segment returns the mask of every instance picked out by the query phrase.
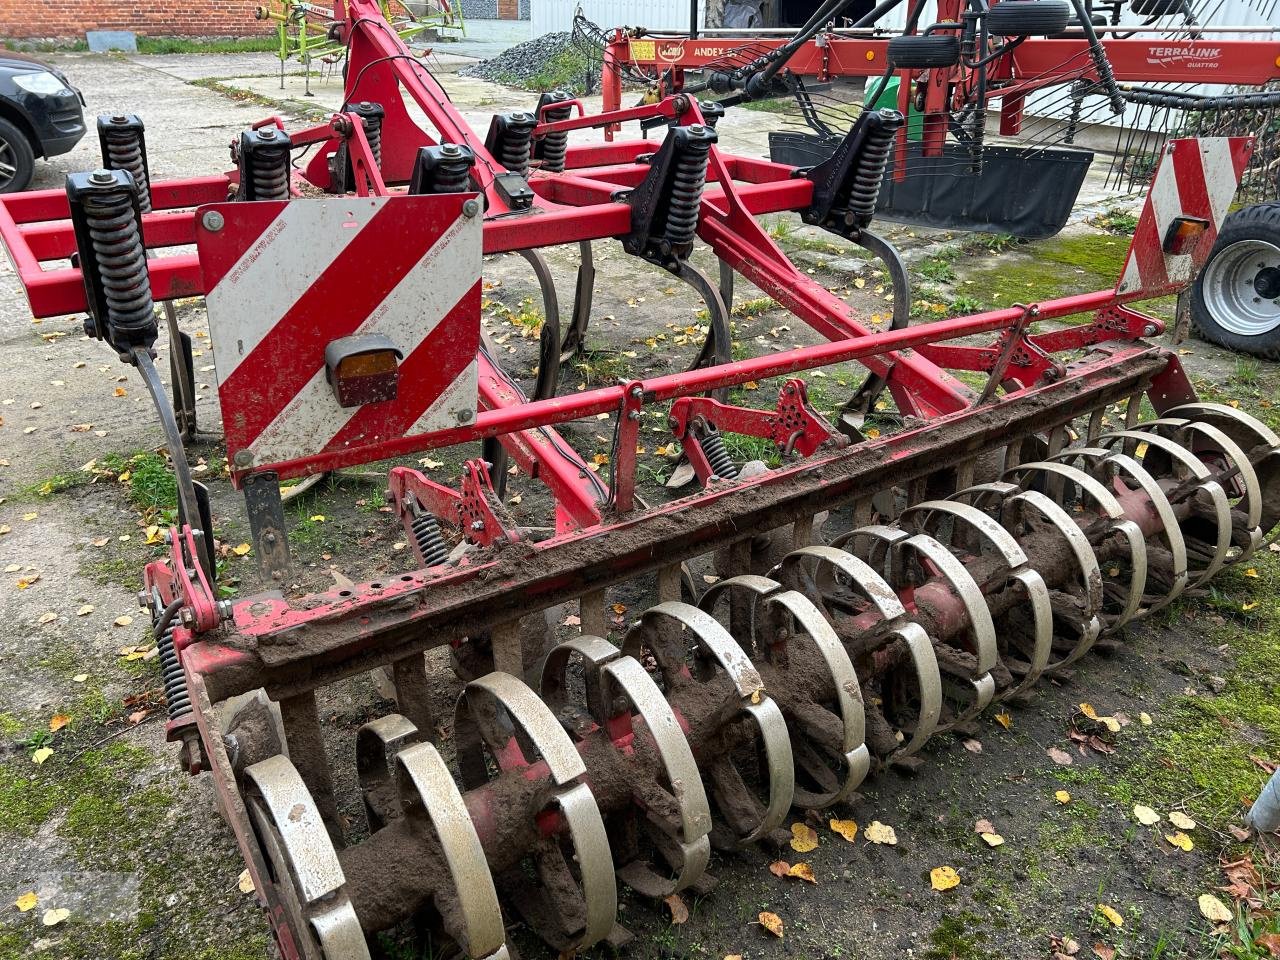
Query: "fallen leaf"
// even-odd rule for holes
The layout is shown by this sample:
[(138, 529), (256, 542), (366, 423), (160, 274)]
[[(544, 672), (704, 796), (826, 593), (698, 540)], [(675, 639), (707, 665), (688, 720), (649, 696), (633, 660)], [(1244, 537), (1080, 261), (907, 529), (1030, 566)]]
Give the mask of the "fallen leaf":
[(687, 906), (678, 894), (674, 893), (664, 898), (664, 902), (668, 907), (671, 914), (671, 919), (673, 924), (682, 924), (688, 921), (689, 917), (689, 912)]
[(975, 822), (974, 827), (974, 832), (979, 834), (990, 833), (995, 833), (995, 827), (990, 821), (984, 818)]
[(18, 910), (22, 912), (27, 912), (34, 908), (38, 902), (38, 897), (35, 892), (28, 892), (19, 896), (14, 903)]
[(846, 840), (851, 842), (855, 840), (859, 829), (858, 824), (852, 820), (843, 820), (831, 819), (829, 822), (830, 829), (839, 834)]
[(1195, 821), (1184, 813), (1180, 811), (1173, 811), (1169, 813), (1168, 818), (1171, 824), (1180, 830), (1194, 830), (1197, 825)]
[(22, 565), (18, 563), (12, 563), (7, 565), (4, 569), (4, 573), (12, 573), (20, 571), (22, 569)]
[(42, 920), (43, 925), (49, 927), (55, 926), (65, 921), (70, 915), (69, 909), (65, 908), (47, 909), (43, 915)]
[(1250, 830), (1234, 825), (1229, 825), (1228, 830), (1236, 840), (1242, 842), (1248, 840), (1251, 835)]
[(772, 862), (769, 866), (769, 870), (774, 876), (781, 877), (787, 876), (792, 866), (785, 861), (779, 860)]
[(781, 938), (784, 934), (784, 925), (782, 919), (776, 914), (769, 912), (760, 912), (758, 916), (758, 922), (763, 928), (776, 937)]
[(55, 621), (57, 618), (57, 614), (53, 612), (47, 612), (40, 617), (38, 622), (41, 624), (46, 624)]
[(120, 627), (126, 627), (132, 624), (133, 618), (128, 615), (121, 615), (114, 620), (114, 625)]
[(1080, 703), (1079, 708), (1080, 712), (1090, 719), (1097, 721), (1099, 718), (1093, 706), (1089, 703)]
[(1256, 568), (1249, 568), (1244, 571), (1244, 576), (1250, 578), (1259, 578), (1259, 574)]
[(25, 590), (40, 580), (41, 574), (38, 572), (20, 578), (17, 582), (18, 589)]
[(1233, 912), (1220, 900), (1211, 894), (1201, 894), (1198, 899), (1198, 906), (1202, 916), (1214, 923), (1223, 923), (1230, 922), (1233, 918)]
[(994, 714), (994, 719), (1007, 730), (1011, 729), (1012, 717), (1007, 711), (1001, 711)]
[(128, 718), (132, 725), (136, 725), (142, 721), (147, 715), (147, 710), (139, 710), (129, 714)]
[(311, 522), (322, 523), (326, 521), (325, 515), (321, 514), (311, 515), (309, 519)]
[(73, 682), (78, 683), (84, 683), (88, 678), (88, 674), (79, 674), (72, 677)]
[(944, 891), (960, 885), (960, 878), (954, 869), (949, 866), (941, 866), (930, 870), (930, 881), (932, 889), (939, 891)]
[(1068, 937), (1062, 942), (1062, 952), (1069, 956), (1074, 956), (1078, 954), (1080, 950), (1080, 944), (1072, 938)]
[(95, 608), (92, 604), (86, 604), (77, 609), (76, 614), (78, 616), (85, 616), (93, 613)]
[(1260, 945), (1266, 948), (1271, 958), (1280, 957), (1280, 934), (1275, 933), (1271, 933), (1255, 937), (1253, 941), (1255, 945)]
[(896, 845), (897, 841), (896, 833), (893, 827), (884, 824), (875, 819), (865, 830), (864, 835), (867, 840), (877, 844)]
[(619, 603), (612, 604), (612, 609), (614, 613), (620, 616), (626, 613), (627, 609), (626, 605)]
[(1072, 765), (1073, 759), (1069, 753), (1057, 747), (1050, 747), (1046, 752), (1050, 759), (1055, 763), (1061, 765)]
[(250, 894), (256, 891), (255, 885), (248, 869), (244, 869), (241, 873), (238, 878), (237, 886), (240, 891), (245, 894)]
[(968, 751), (975, 754), (981, 754), (983, 749), (981, 742), (975, 739), (969, 738), (962, 741), (962, 746)]
[(1100, 942), (1092, 945), (1092, 951), (1099, 960), (1114, 960), (1116, 953), (1116, 949)]
[(1071, 795), (1066, 790), (1057, 790), (1054, 795), (1056, 802), (1062, 805), (1065, 805), (1071, 802)]
[(33, 752), (31, 758), (35, 764), (40, 765), (44, 763), (48, 758), (52, 756), (54, 752), (52, 748), (46, 747), (41, 747)]
[(1123, 927), (1124, 920), (1120, 913), (1110, 906), (1105, 904), (1098, 904), (1097, 909), (1098, 914), (1102, 916), (1113, 925), (1117, 927)]
[(116, 387), (114, 390), (114, 397), (123, 397), (127, 395), (126, 389), (122, 387)]
[(982, 838), (990, 847), (997, 847), (1003, 845), (1005, 841), (1003, 837), (994, 833), (989, 832), (980, 834)]
[(1191, 851), (1194, 846), (1193, 842), (1189, 836), (1183, 832), (1179, 831), (1172, 834), (1165, 834), (1165, 840), (1175, 847), (1187, 852)]
[(1133, 813), (1138, 822), (1144, 825), (1152, 825), (1161, 821), (1162, 817), (1150, 807), (1140, 804), (1134, 806)]
[(806, 863), (797, 863), (788, 870), (787, 876), (799, 879), (816, 885), (816, 878), (810, 865)]
[(790, 842), (791, 848), (797, 852), (803, 853), (810, 852), (818, 847), (818, 836), (814, 829), (803, 823), (792, 823), (791, 828), (792, 838)]
[(98, 538), (92, 541), (92, 545), (96, 547), (101, 547), (105, 546), (109, 541), (110, 543), (110, 538), (106, 537), (101, 537), (103, 538)]
[(71, 715), (63, 714), (54, 714), (49, 721), (49, 728), (51, 732), (56, 732), (66, 726), (72, 719)]
[(1142, 726), (1150, 726), (1152, 723), (1152, 717), (1146, 712), (1141, 712), (1139, 715), (1139, 720)]
[(250, 544), (246, 542), (247, 543), (242, 543), (232, 548), (232, 552), (237, 556), (245, 556), (250, 552), (252, 548)]

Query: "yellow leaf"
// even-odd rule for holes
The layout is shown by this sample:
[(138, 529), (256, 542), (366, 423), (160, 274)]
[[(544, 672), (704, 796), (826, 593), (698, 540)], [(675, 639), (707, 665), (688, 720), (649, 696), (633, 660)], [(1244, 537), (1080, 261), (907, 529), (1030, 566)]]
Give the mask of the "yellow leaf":
[(33, 892), (27, 892), (17, 898), (15, 905), (20, 912), (27, 912), (34, 908), (38, 902), (38, 896)]
[(17, 582), (17, 589), (24, 590), (40, 580), (41, 574), (38, 572), (20, 578)]
[(626, 613), (627, 607), (621, 603), (614, 603), (611, 608), (615, 614), (622, 615)]
[(1250, 578), (1258, 578), (1259, 574), (1256, 568), (1249, 568), (1244, 571), (1244, 576)]
[(66, 726), (71, 721), (72, 717), (66, 714), (56, 714), (50, 718), (49, 726), (50, 732), (56, 732)]
[(839, 834), (847, 840), (851, 842), (855, 840), (859, 829), (858, 824), (852, 820), (843, 820), (831, 819), (829, 822), (830, 829)]
[(114, 625), (121, 627), (126, 627), (132, 624), (133, 618), (128, 615), (121, 615), (114, 620)]
[(239, 876), (237, 884), (239, 890), (246, 895), (255, 892), (255, 885), (248, 869), (244, 869)]
[(88, 678), (89, 674), (79, 674), (72, 677), (73, 682), (78, 683), (84, 683)]
[(867, 840), (877, 844), (896, 845), (897, 841), (896, 833), (893, 827), (884, 824), (875, 819), (865, 830), (864, 835)]
[(689, 912), (687, 906), (679, 895), (674, 893), (664, 898), (664, 900), (670, 911), (673, 924), (682, 924), (688, 921), (689, 917)]
[(932, 889), (939, 891), (949, 890), (959, 885), (961, 881), (954, 868), (947, 866), (941, 866), (930, 870), (930, 881)]
[(1097, 721), (1099, 718), (1094, 708), (1088, 703), (1082, 703), (1078, 705), (1080, 710), (1089, 719)]
[(251, 545), (247, 543), (242, 543), (232, 548), (232, 552), (237, 556), (245, 556), (252, 550)]
[(1203, 894), (1198, 899), (1198, 906), (1202, 916), (1214, 923), (1223, 923), (1230, 922), (1233, 918), (1232, 912), (1221, 900), (1210, 894)]
[(46, 747), (41, 747), (33, 752), (31, 759), (33, 763), (40, 765), (44, 763), (48, 758), (52, 756), (54, 752), (52, 748)]
[(868, 439), (877, 439), (881, 436), (881, 432), (876, 428), (872, 427), (863, 432)]
[(784, 931), (784, 925), (782, 919), (776, 914), (769, 912), (760, 912), (758, 916), (758, 921), (760, 925), (770, 933), (779, 938), (783, 937)]
[(95, 607), (91, 604), (86, 604), (77, 609), (76, 614), (78, 616), (85, 616), (94, 612)]
[(1166, 841), (1185, 852), (1191, 851), (1194, 846), (1193, 842), (1189, 836), (1183, 832), (1179, 831), (1165, 836)]
[(866, 280), (860, 277), (856, 277), (853, 282), (855, 287), (859, 289), (865, 288), (866, 284)]
[(608, 454), (598, 453), (593, 456), (592, 461), (596, 466), (602, 466), (609, 463), (609, 458)]
[(1192, 830), (1196, 828), (1197, 824), (1191, 817), (1180, 811), (1174, 811), (1169, 814), (1168, 818), (1171, 824), (1179, 830)]
[(145, 544), (151, 544), (160, 543), (163, 539), (158, 525), (150, 525), (145, 528)]
[(804, 823), (793, 823), (791, 827), (792, 837), (790, 844), (791, 848), (797, 852), (805, 853), (816, 849), (818, 845), (818, 837), (816, 831)]
[(43, 925), (49, 927), (57, 925), (63, 922), (70, 916), (70, 911), (65, 908), (58, 908), (54, 909), (46, 910), (42, 918)]
[(116, 387), (114, 390), (114, 397), (123, 397), (127, 395), (126, 389), (122, 387)]
[(22, 519), (25, 521), (32, 521), (38, 517), (38, 512), (29, 512), (23, 514)]
[(1252, 610), (1258, 606), (1257, 601), (1253, 602), (1247, 602), (1243, 603), (1241, 608), (1243, 612), (1247, 612)]
[(995, 714), (994, 717), (997, 722), (1007, 730), (1011, 729), (1012, 719), (1011, 715), (1005, 711), (1000, 711)]
[(1060, 804), (1065, 805), (1071, 802), (1071, 795), (1066, 790), (1059, 790), (1055, 792), (1055, 800)]
[(1151, 808), (1140, 804), (1134, 806), (1133, 813), (1138, 822), (1144, 825), (1152, 825), (1159, 822), (1162, 819), (1160, 815)]
[(1119, 927), (1123, 926), (1124, 922), (1123, 918), (1118, 911), (1108, 905), (1103, 904), (1099, 904), (1097, 908), (1097, 912), (1114, 926)]
[(131, 476), (131, 472), (127, 470), (120, 474), (118, 478), (118, 482), (122, 483), (126, 483), (130, 480)]
[(806, 863), (797, 863), (788, 870), (787, 875), (816, 885), (816, 878), (810, 865)]
[(1003, 837), (994, 833), (984, 833), (980, 835), (984, 841), (991, 847), (997, 847), (1003, 845), (1005, 841)]
[(1142, 726), (1150, 726), (1152, 723), (1152, 719), (1150, 715), (1144, 711), (1139, 714), (1139, 720)]
[(322, 523), (326, 521), (325, 515), (321, 514), (311, 515), (309, 519), (311, 522)]

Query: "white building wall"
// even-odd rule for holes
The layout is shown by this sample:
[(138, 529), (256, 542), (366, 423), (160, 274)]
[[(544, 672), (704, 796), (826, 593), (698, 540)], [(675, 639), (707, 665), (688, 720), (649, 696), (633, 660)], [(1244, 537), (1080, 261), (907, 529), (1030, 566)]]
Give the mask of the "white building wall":
[(575, 11), (579, 6), (587, 18), (604, 28), (619, 26), (642, 26), (651, 30), (684, 33), (688, 31), (690, 15), (690, 0), (532, 0), (531, 19), (532, 34), (537, 36), (550, 32), (566, 32), (571, 30)]

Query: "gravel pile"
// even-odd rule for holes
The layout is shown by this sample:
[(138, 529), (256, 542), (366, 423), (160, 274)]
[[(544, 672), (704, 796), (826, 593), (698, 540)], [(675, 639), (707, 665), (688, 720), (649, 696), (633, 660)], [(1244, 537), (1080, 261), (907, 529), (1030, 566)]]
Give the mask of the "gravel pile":
[(510, 48), (498, 56), (464, 68), (458, 72), (462, 75), (523, 87), (534, 85), (540, 80), (546, 78), (549, 62), (566, 60), (578, 54), (572, 34), (567, 32), (557, 32), (543, 35)]

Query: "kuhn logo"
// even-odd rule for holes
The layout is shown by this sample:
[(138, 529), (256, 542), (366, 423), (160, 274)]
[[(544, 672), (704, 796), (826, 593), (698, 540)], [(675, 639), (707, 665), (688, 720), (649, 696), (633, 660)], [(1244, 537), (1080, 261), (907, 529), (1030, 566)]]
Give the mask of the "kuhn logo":
[(684, 55), (684, 41), (664, 42), (657, 49), (658, 58), (664, 61), (673, 63), (679, 61)]
[(1220, 66), (1221, 48), (1164, 47), (1160, 46), (1151, 46), (1148, 50), (1147, 63), (1151, 65), (1191, 69), (1214, 70)]

